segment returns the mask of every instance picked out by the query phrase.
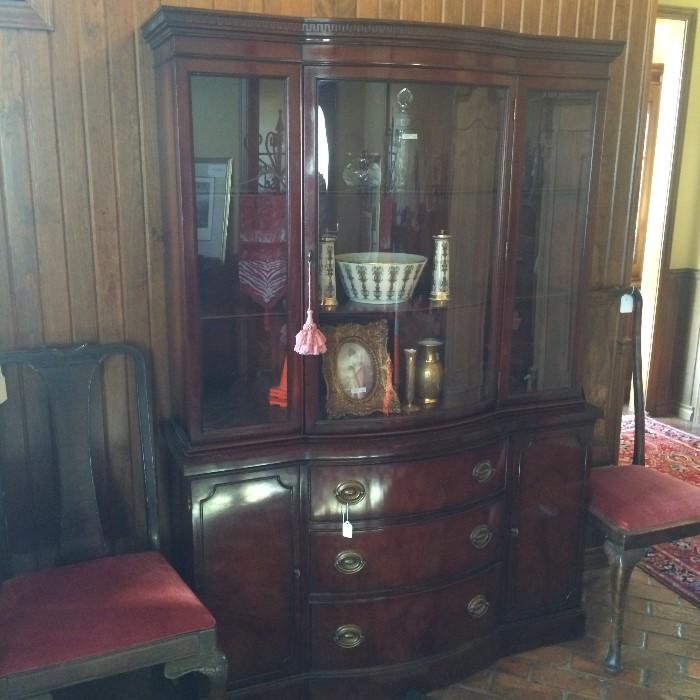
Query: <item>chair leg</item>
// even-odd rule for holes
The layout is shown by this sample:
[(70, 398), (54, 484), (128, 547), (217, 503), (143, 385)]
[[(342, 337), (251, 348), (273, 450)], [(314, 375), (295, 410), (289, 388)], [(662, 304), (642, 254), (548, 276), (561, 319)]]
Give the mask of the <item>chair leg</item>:
[(227, 658), (218, 648), (198, 656), (166, 663), (164, 667), (164, 676), (171, 680), (178, 678), (186, 674), (196, 672), (206, 676), (209, 683), (209, 700), (223, 700), (225, 695), (227, 676)]
[(644, 553), (644, 549), (626, 550), (622, 547), (606, 540), (604, 548), (607, 556), (610, 568), (612, 630), (608, 653), (604, 661), (604, 665), (609, 672), (617, 673), (622, 670), (621, 653), (624, 612), (627, 592), (632, 571), (634, 567), (641, 559)]

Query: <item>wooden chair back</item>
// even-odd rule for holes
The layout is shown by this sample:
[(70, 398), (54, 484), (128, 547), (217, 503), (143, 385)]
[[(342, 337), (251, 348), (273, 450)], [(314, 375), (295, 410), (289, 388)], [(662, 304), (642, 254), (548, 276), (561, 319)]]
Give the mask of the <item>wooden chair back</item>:
[[(95, 558), (110, 553), (98, 504), (93, 466), (95, 462), (93, 432), (102, 429), (109, 394), (94, 391), (104, 365), (109, 358), (123, 356), (131, 361), (136, 410), (139, 438), (139, 457), (145, 504), (145, 523), (148, 547), (159, 548), (159, 536), (156, 476), (151, 408), (149, 367), (145, 354), (133, 345), (115, 343), (49, 347), (0, 353), (0, 366), (6, 369), (14, 365), (28, 368), (39, 377), (45, 388), (49, 411), (28, 417), (28, 429), (32, 430), (32, 420), (48, 420), (51, 459), (56, 471), (59, 494), (59, 515), (58, 552), (55, 563), (60, 564)], [(0, 523), (8, 532), (7, 513), (0, 488)], [(9, 411), (13, 401), (20, 398), (8, 395), (8, 404), (0, 409)], [(109, 456), (109, 444), (104, 450)], [(97, 394), (102, 400), (94, 400)], [(10, 550), (6, 542), (4, 549)]]

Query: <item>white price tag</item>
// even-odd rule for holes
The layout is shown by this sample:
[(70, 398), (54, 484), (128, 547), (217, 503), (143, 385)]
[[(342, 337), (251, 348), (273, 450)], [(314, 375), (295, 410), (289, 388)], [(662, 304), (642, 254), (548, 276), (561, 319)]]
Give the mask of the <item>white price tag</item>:
[(628, 293), (621, 296), (620, 301), (620, 313), (625, 314), (633, 312), (633, 295)]
[(350, 505), (346, 504), (343, 510), (342, 515), (342, 536), (346, 538), (352, 538), (353, 534), (353, 527), (349, 520), (349, 506)]

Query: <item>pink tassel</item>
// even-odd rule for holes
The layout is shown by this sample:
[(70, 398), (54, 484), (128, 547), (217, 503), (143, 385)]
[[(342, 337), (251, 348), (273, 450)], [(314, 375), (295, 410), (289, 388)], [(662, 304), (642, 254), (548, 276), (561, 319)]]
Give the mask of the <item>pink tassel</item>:
[(326, 337), (314, 322), (313, 313), (311, 306), (311, 259), (309, 255), (308, 264), (308, 291), (309, 305), (307, 309), (307, 318), (302, 328), (295, 336), (296, 342), (294, 351), (302, 355), (318, 355), (326, 352)]
[(313, 313), (310, 307), (307, 311), (307, 319), (301, 330), (296, 335), (296, 342), (294, 350), (301, 355), (318, 355), (326, 352), (326, 340), (325, 336), (315, 323), (313, 319)]

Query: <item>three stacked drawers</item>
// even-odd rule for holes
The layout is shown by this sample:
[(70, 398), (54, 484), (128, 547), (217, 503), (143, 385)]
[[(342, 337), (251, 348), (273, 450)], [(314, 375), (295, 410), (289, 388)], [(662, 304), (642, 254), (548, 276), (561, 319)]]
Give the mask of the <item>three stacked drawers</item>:
[[(506, 443), (493, 442), (462, 451), (429, 459), (367, 465), (316, 465), (310, 472), (310, 521), (309, 544), (312, 668), (319, 670), (344, 669), (396, 663), (439, 653), (488, 634), (498, 620), (499, 577), (503, 546)], [(353, 525), (353, 538), (343, 538), (340, 525), (346, 505)]]

